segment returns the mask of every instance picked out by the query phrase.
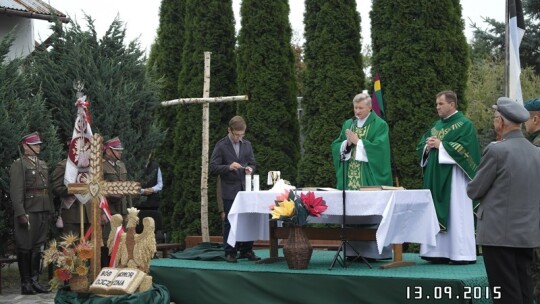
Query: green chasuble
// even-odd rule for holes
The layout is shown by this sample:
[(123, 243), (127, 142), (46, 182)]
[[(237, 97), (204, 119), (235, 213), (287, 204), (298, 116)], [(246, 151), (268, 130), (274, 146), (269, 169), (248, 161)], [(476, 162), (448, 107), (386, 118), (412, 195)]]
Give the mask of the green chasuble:
[[(389, 130), (387, 123), (382, 119), (371, 111), (363, 126), (359, 129), (356, 124), (352, 126), (353, 120), (349, 119), (344, 122), (339, 136), (331, 145), (333, 161), (336, 172), (337, 184), (337, 189), (343, 189), (343, 184), (347, 185), (346, 189), (355, 190), (359, 190), (361, 186), (375, 186), (380, 185), (393, 186), (392, 179), (390, 157), (390, 148), (388, 132)], [(340, 149), (342, 142), (346, 140), (345, 132), (348, 128), (357, 134), (360, 140), (362, 140), (367, 156), (368, 162), (362, 162), (355, 160), (356, 150), (356, 145), (353, 145), (351, 152), (351, 157), (348, 161), (342, 162)], [(343, 170), (345, 170), (345, 177), (346, 181), (343, 181)]]
[(447, 227), (450, 203), (450, 196), (452, 184), (452, 172), (453, 164), (439, 164), (439, 149), (431, 149), (427, 155), (424, 155), (425, 142), (428, 137), (435, 136), (439, 139), (447, 152), (469, 179), (473, 179), (480, 161), (480, 151), (475, 129), (472, 122), (461, 113), (463, 112), (458, 112), (445, 119), (441, 119), (436, 122), (432, 128), (423, 135), (418, 144), (416, 150), (421, 159), (427, 159), (424, 169), (423, 184), (423, 188), (431, 191), (432, 196), (441, 230), (445, 231)]

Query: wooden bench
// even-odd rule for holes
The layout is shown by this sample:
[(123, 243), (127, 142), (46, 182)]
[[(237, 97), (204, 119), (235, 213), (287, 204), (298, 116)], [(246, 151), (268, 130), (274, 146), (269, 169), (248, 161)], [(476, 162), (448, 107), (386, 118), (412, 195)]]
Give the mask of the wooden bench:
[(156, 244), (156, 249), (162, 253), (162, 257), (164, 258), (168, 258), (170, 257), (170, 253), (168, 252), (172, 251), (171, 253), (175, 252), (173, 251), (177, 251), (181, 248), (181, 244), (179, 243), (165, 243), (161, 244)]
[[(312, 248), (316, 249), (337, 250), (341, 244), (341, 241), (337, 240), (319, 240), (313, 239), (309, 241), (311, 242)], [(202, 236), (187, 236), (185, 240), (185, 247), (190, 248), (195, 246), (202, 242)], [(254, 241), (253, 248), (256, 249), (266, 249), (270, 248), (270, 240), (258, 240)], [(223, 236), (210, 236), (210, 242), (223, 244)], [(285, 239), (278, 243), (278, 248), (282, 248), (286, 241)]]
[(1, 257), (0, 260), (0, 294), (2, 294), (2, 271), (3, 267), (7, 264), (10, 264), (18, 261), (16, 260), (18, 259), (14, 258)]

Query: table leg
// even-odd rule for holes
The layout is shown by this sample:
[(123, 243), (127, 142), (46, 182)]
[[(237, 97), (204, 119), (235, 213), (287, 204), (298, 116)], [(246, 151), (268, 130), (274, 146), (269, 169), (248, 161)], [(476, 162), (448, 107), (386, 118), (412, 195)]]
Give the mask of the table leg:
[(407, 262), (403, 261), (403, 253), (402, 244), (392, 244), (393, 248), (393, 261), (385, 264), (379, 267), (382, 269), (385, 269), (416, 265), (415, 264), (415, 262)]

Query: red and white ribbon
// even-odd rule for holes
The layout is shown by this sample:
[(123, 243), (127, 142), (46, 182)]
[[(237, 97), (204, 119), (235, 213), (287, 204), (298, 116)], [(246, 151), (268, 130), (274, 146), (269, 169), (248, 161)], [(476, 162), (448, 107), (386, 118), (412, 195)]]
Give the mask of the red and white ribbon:
[(109, 267), (113, 268), (116, 267), (116, 258), (119, 247), (120, 241), (121, 241), (121, 237), (124, 232), (124, 230), (122, 226), (118, 226), (116, 231), (113, 242), (113, 249), (111, 255), (109, 266)]
[(103, 210), (105, 214), (108, 219), (109, 223), (111, 220), (112, 216), (110, 211), (108, 202), (105, 196), (101, 196), (100, 200), (100, 204), (99, 207)]

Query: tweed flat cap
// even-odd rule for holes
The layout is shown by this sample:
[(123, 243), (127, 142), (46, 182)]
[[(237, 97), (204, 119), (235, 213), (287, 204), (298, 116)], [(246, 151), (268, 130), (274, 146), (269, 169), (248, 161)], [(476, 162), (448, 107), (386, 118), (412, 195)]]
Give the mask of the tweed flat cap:
[(501, 97), (497, 100), (497, 104), (492, 106), (496, 110), (503, 116), (507, 119), (513, 122), (518, 123), (523, 123), (529, 119), (529, 113), (524, 106), (507, 97)]

